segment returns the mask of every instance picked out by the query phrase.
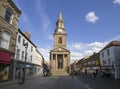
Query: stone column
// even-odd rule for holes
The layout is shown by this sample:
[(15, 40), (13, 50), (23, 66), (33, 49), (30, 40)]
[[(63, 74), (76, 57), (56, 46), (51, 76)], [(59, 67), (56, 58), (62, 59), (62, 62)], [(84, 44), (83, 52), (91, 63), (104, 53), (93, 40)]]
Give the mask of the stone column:
[(53, 62), (53, 56), (54, 55), (50, 54), (51, 56), (50, 60), (51, 58), (50, 63), (50, 64), (52, 68), (53, 69), (54, 69)]
[(58, 63), (57, 54), (54, 56), (56, 57), (55, 60), (55, 65), (56, 63), (55, 68), (58, 69)]
[(65, 70), (66, 62), (65, 53), (64, 55), (63, 53), (63, 67)]
[(67, 58), (67, 62), (68, 60), (67, 65), (70, 66), (70, 54), (68, 52)]

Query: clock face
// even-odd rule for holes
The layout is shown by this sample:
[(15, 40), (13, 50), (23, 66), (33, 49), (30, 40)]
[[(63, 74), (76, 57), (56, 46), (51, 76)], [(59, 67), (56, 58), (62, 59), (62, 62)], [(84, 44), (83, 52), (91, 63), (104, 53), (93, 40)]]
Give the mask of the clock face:
[(61, 34), (62, 30), (62, 29), (58, 29), (58, 30)]

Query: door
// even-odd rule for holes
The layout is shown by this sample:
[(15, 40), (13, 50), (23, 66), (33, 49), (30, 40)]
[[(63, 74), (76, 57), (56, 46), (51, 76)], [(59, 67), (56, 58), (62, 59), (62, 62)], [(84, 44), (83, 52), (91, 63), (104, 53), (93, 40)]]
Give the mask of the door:
[(63, 55), (58, 55), (57, 59), (58, 57), (58, 69), (63, 69)]

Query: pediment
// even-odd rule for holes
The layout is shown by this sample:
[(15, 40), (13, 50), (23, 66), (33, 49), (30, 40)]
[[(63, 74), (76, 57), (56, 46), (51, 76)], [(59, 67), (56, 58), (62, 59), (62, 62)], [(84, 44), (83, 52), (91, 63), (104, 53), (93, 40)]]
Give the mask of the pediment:
[(55, 48), (52, 50), (50, 51), (59, 52), (57, 51), (61, 52), (59, 51), (63, 52), (67, 52), (65, 51), (69, 52), (70, 51), (66, 49), (61, 47), (57, 47), (59, 48)]

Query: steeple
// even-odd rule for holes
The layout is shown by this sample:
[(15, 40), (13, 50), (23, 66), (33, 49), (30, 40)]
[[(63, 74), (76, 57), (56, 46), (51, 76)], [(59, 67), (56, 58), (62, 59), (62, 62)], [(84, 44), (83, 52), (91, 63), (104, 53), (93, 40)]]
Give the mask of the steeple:
[(57, 22), (56, 23), (56, 27), (59, 28), (64, 29), (64, 22), (62, 17), (62, 13), (60, 11)]
[(61, 10), (58, 18), (58, 20), (63, 20), (62, 17), (62, 15)]

